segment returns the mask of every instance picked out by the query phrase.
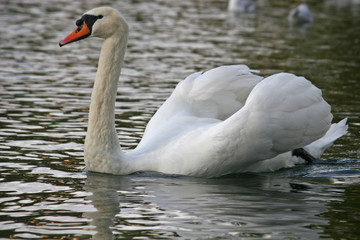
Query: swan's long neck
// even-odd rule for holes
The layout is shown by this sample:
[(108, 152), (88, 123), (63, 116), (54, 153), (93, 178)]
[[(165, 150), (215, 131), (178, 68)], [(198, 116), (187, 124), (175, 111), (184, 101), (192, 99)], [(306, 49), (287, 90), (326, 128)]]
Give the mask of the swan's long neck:
[(120, 160), (124, 154), (121, 149), (116, 132), (114, 119), (114, 111), (118, 82), (124, 57), (127, 41), (127, 29), (124, 29), (122, 33), (116, 34), (106, 39), (103, 44), (100, 57), (95, 81), (91, 98), (91, 103), (89, 113), (89, 120), (87, 133), (85, 141), (85, 163), (88, 171), (106, 172), (111, 173), (111, 169), (115, 168), (119, 169)]

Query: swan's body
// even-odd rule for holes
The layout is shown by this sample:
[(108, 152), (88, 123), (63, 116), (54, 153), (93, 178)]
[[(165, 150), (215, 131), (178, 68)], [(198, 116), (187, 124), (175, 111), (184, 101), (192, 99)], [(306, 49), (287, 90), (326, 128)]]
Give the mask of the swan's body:
[(213, 177), (233, 173), (248, 171), (267, 171), (289, 166), (301, 160), (292, 155), (292, 150), (304, 147), (307, 151), (316, 153), (314, 157), (319, 157), (326, 146), (330, 145), (339, 137), (346, 133), (346, 121), (331, 126), (332, 115), (329, 106), (321, 96), (321, 91), (304, 78), (285, 73), (277, 74), (264, 79), (254, 74), (245, 65), (224, 66), (210, 70), (204, 73), (194, 73), (178, 84), (174, 91), (149, 122), (142, 140), (134, 150), (124, 153), (119, 144), (114, 122), (114, 108), (118, 82), (127, 42), (128, 27), (125, 21), (116, 10), (104, 7), (94, 9), (85, 14), (77, 23), (79, 28), (59, 43), (63, 45), (90, 36), (101, 37), (105, 39), (101, 52), (89, 113), (89, 124), (85, 144), (85, 162), (88, 171), (125, 175), (140, 171), (156, 171), (165, 173), (207, 177)]
[(313, 22), (313, 16), (311, 11), (307, 4), (303, 3), (301, 3), (295, 8), (290, 11), (288, 17), (289, 21), (292, 25), (296, 25), (309, 24), (312, 22)]

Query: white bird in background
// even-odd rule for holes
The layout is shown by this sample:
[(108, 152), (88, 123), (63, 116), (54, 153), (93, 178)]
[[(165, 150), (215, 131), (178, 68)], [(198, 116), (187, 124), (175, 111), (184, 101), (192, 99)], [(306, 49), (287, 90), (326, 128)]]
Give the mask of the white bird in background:
[(256, 8), (256, 0), (229, 0), (228, 5), (228, 10), (231, 11), (245, 13), (251, 13), (255, 12)]
[(288, 16), (289, 22), (293, 25), (297, 25), (308, 24), (313, 22), (313, 16), (311, 11), (307, 4), (303, 3), (302, 3), (295, 8), (291, 10)]
[(89, 11), (76, 21), (77, 29), (59, 43), (60, 46), (89, 37), (98, 37), (104, 39), (91, 99), (88, 130), (85, 141), (85, 163), (88, 171), (124, 175), (142, 171), (154, 171), (170, 174), (176, 174), (203, 177), (215, 177), (228, 174), (249, 171), (268, 171), (290, 166), (299, 161), (304, 162), (303, 158), (310, 162), (317, 157), (339, 137), (346, 133), (346, 120), (331, 125), (332, 117), (329, 106), (321, 96), (321, 91), (304, 78), (287, 73), (279, 73), (264, 79), (256, 75), (245, 65), (224, 66), (212, 69), (203, 73), (195, 73), (180, 82), (172, 94), (159, 109), (148, 124), (141, 141), (134, 150), (125, 153), (120, 147), (114, 121), (114, 109), (118, 83), (127, 43), (128, 25), (118, 11), (108, 7), (100, 7)]

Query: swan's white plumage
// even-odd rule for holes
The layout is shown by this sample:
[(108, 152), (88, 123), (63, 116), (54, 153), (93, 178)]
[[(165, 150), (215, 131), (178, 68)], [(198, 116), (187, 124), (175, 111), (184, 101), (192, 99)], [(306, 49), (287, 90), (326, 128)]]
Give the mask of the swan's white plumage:
[(321, 96), (321, 91), (304, 78), (286, 73), (275, 74), (264, 79), (256, 75), (245, 65), (224, 66), (212, 69), (203, 73), (194, 73), (179, 83), (174, 91), (149, 122), (139, 145), (133, 151), (123, 152), (118, 142), (114, 122), (114, 105), (118, 80), (125, 50), (127, 35), (127, 24), (117, 11), (110, 8), (96, 8), (86, 14), (102, 15), (101, 20), (95, 21), (91, 35), (105, 38), (101, 54), (90, 107), (88, 130), (85, 143), (85, 162), (88, 170), (114, 174), (128, 174), (138, 171), (157, 171), (170, 174), (179, 174), (206, 177), (213, 177), (232, 173), (248, 171), (268, 171), (290, 166), (300, 160), (292, 156), (291, 150), (306, 146), (310, 152), (321, 153), (339, 137), (346, 133), (345, 121), (331, 127), (332, 114), (329, 106)]

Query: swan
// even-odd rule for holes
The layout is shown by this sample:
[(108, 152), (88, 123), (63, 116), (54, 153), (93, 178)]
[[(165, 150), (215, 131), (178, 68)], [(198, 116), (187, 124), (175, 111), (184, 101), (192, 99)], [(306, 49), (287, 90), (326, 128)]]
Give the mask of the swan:
[(123, 151), (119, 143), (114, 121), (114, 109), (118, 82), (127, 44), (128, 24), (118, 11), (109, 7), (99, 7), (86, 12), (76, 23), (77, 29), (58, 43), (61, 46), (90, 37), (104, 38), (91, 98), (88, 126), (84, 147), (84, 158), (87, 171), (124, 175), (144, 171), (153, 171), (168, 174), (184, 175), (200, 177), (216, 177), (228, 174), (249, 171), (271, 171), (292, 165), (297, 162), (309, 161), (317, 157), (338, 138), (346, 133), (346, 120), (331, 125), (332, 117), (330, 107), (321, 95), (321, 91), (304, 78), (287, 73), (276, 74), (263, 79), (245, 65), (222, 66), (203, 72), (193, 73), (178, 84), (172, 94), (163, 104), (148, 123), (142, 139), (136, 148), (127, 152)]
[(231, 11), (245, 13), (254, 13), (256, 9), (256, 0), (229, 0), (228, 5), (228, 11)]
[(313, 22), (313, 17), (312, 13), (310, 9), (306, 3), (301, 3), (295, 8), (290, 10), (288, 17), (290, 24), (296, 25), (309, 24)]

